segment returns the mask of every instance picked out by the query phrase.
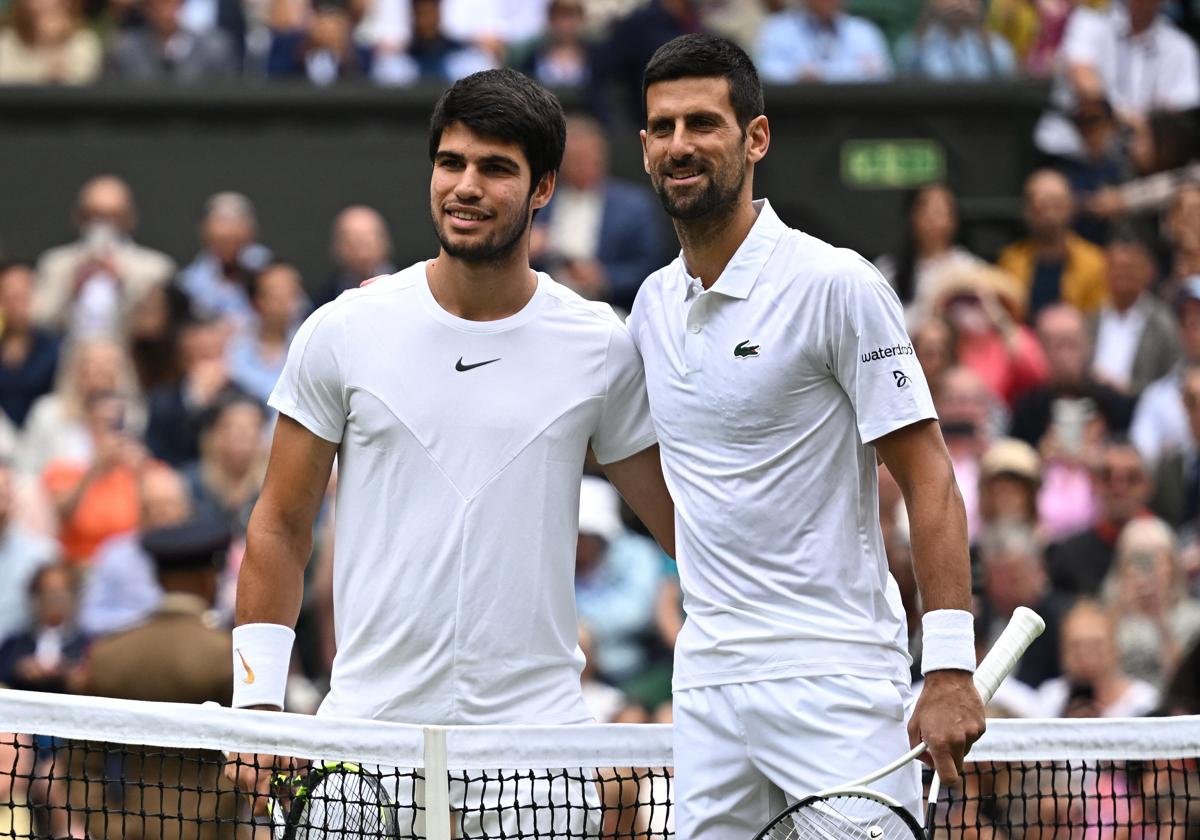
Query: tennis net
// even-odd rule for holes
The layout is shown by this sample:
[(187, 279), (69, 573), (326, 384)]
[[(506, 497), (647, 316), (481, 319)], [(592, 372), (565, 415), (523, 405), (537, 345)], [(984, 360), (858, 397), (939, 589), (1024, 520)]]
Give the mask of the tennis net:
[[(0, 691), (0, 747), (0, 837), (169, 838), (173, 840), (367, 838), (622, 838), (650, 840), (674, 836), (670, 727), (654, 725), (547, 727), (425, 727), (204, 707)], [(935, 815), (936, 836), (1007, 840), (1063, 838), (1200, 839), (1200, 717), (1115, 721), (994, 721), (971, 755), (964, 786), (942, 794)], [(265, 756), (277, 756), (259, 797), (238, 792), (223, 772), (228, 760), (245, 772), (268, 763)]]

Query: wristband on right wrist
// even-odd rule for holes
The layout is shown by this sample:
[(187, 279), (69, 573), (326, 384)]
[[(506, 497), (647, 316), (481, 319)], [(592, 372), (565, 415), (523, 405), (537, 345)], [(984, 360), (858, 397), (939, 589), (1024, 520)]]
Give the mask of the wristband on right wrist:
[(261, 705), (284, 707), (287, 678), (295, 634), (291, 627), (267, 623), (252, 623), (234, 627), (232, 648), (234, 683), (232, 707), (237, 708)]
[(976, 657), (974, 639), (974, 617), (970, 611), (944, 609), (927, 612), (922, 619), (922, 660), (921, 671), (923, 675), (935, 670), (953, 669), (974, 672), (976, 665)]

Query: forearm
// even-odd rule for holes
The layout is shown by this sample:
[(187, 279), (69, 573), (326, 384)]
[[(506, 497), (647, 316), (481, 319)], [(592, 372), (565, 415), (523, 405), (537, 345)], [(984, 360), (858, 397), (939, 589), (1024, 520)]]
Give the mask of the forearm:
[(971, 610), (970, 569), (965, 508), (948, 463), (943, 471), (939, 470), (937, 477), (916, 484), (906, 499), (910, 527), (913, 562), (923, 613), (941, 609)]
[(247, 550), (239, 571), (236, 606), (236, 624), (265, 623), (294, 627), (299, 615), (303, 595), (304, 571), (312, 549), (311, 525), (291, 524), (259, 504), (252, 515), (247, 532)]

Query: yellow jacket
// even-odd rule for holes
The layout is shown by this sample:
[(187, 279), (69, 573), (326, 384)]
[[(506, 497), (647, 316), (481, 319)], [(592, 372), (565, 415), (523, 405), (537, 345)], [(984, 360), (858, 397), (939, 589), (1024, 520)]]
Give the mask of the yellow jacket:
[[(1061, 299), (1088, 314), (1097, 313), (1107, 297), (1106, 277), (1107, 269), (1106, 257), (1103, 250), (1073, 233), (1068, 233), (1066, 250), (1067, 254), (1061, 280)], [(1028, 240), (1021, 240), (1005, 248), (1000, 254), (997, 264), (1017, 278), (1021, 286), (1024, 306), (1027, 312), (1032, 287), (1035, 261), (1033, 244)]]

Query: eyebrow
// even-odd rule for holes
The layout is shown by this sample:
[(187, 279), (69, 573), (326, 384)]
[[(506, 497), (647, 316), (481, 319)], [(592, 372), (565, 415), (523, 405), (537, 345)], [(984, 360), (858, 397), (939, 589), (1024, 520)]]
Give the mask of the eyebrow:
[[(501, 164), (509, 166), (515, 169), (519, 169), (520, 165), (518, 161), (509, 156), (501, 154), (490, 154), (477, 159), (477, 163), (482, 164)], [(467, 156), (461, 153), (450, 151), (438, 151), (435, 155), (435, 160), (467, 161)]]

